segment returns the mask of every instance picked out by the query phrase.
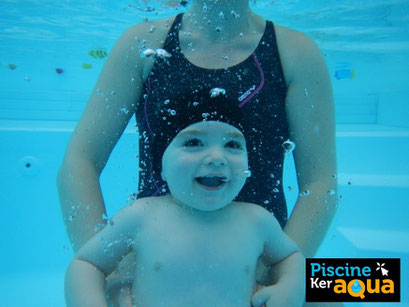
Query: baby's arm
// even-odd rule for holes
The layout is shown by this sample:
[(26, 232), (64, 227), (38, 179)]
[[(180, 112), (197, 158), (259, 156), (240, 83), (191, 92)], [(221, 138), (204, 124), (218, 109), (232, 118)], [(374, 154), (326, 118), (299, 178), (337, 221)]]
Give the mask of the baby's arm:
[(107, 306), (105, 295), (105, 277), (114, 270), (123, 257), (131, 251), (133, 239), (139, 225), (143, 205), (139, 204), (134, 204), (123, 209), (98, 233), (91, 239), (77, 252), (66, 273), (65, 288), (65, 293), (67, 306), (93, 306), (98, 307)]
[(264, 303), (267, 306), (283, 306), (287, 307), (298, 306), (302, 306), (304, 301), (305, 287), (305, 274), (304, 269), (305, 261), (297, 246), (283, 231), (274, 216), (265, 210), (260, 216), (261, 229), (265, 238), (264, 251), (261, 259), (267, 267), (274, 266), (277, 282), (270, 286), (262, 289), (253, 295), (252, 302), (253, 306), (263, 306)]

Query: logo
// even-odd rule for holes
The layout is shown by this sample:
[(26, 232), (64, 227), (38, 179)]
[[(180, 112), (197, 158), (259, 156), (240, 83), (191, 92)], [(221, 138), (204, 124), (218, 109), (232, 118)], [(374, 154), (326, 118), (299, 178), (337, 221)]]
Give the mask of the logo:
[(253, 91), (256, 89), (256, 86), (254, 85), (242, 95), (237, 99), (241, 102), (249, 96), (252, 92)]
[(393, 258), (306, 258), (306, 302), (400, 302), (400, 259)]

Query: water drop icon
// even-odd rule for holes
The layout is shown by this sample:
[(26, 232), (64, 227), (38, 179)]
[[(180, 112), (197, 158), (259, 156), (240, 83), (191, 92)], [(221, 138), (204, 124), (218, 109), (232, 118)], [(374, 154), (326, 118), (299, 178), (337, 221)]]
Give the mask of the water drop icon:
[(351, 290), (356, 293), (360, 292), (362, 289), (360, 284), (358, 280), (355, 280), (355, 281), (351, 287)]

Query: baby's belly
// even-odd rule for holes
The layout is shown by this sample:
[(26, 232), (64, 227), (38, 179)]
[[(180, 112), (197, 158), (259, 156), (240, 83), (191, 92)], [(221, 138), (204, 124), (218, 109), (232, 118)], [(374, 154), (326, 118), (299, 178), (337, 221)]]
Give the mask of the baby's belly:
[(215, 280), (206, 280), (202, 277), (188, 278), (185, 275), (172, 278), (172, 280), (159, 278), (151, 278), (145, 279), (141, 278), (133, 284), (133, 290), (134, 300), (137, 306), (147, 307), (152, 306), (156, 307), (160, 306), (173, 307), (187, 306), (204, 307), (215, 306), (232, 307), (249, 307), (254, 285), (254, 277), (250, 282), (250, 279), (240, 281), (227, 278)]
[(137, 267), (135, 274), (133, 289), (133, 293), (138, 306), (148, 307), (149, 306), (198, 306), (214, 306), (249, 307), (255, 283), (255, 265), (244, 263), (238, 263), (234, 258), (227, 261), (219, 262), (215, 261), (210, 265), (204, 265), (194, 261), (190, 260), (179, 262), (168, 262), (164, 260), (148, 261), (143, 265), (140, 263)]

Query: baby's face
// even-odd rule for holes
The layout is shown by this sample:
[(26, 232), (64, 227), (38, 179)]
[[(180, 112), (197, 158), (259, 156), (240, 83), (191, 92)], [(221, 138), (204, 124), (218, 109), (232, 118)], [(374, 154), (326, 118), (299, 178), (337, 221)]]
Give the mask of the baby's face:
[(248, 169), (248, 160), (245, 139), (242, 133), (236, 128), (226, 123), (214, 121), (207, 121), (193, 124), (181, 131), (168, 146), (163, 155), (162, 162), (162, 177), (167, 182), (170, 192), (175, 200), (184, 205), (203, 211), (215, 211), (228, 205), (238, 194), (244, 185), (246, 178), (244, 171)]

